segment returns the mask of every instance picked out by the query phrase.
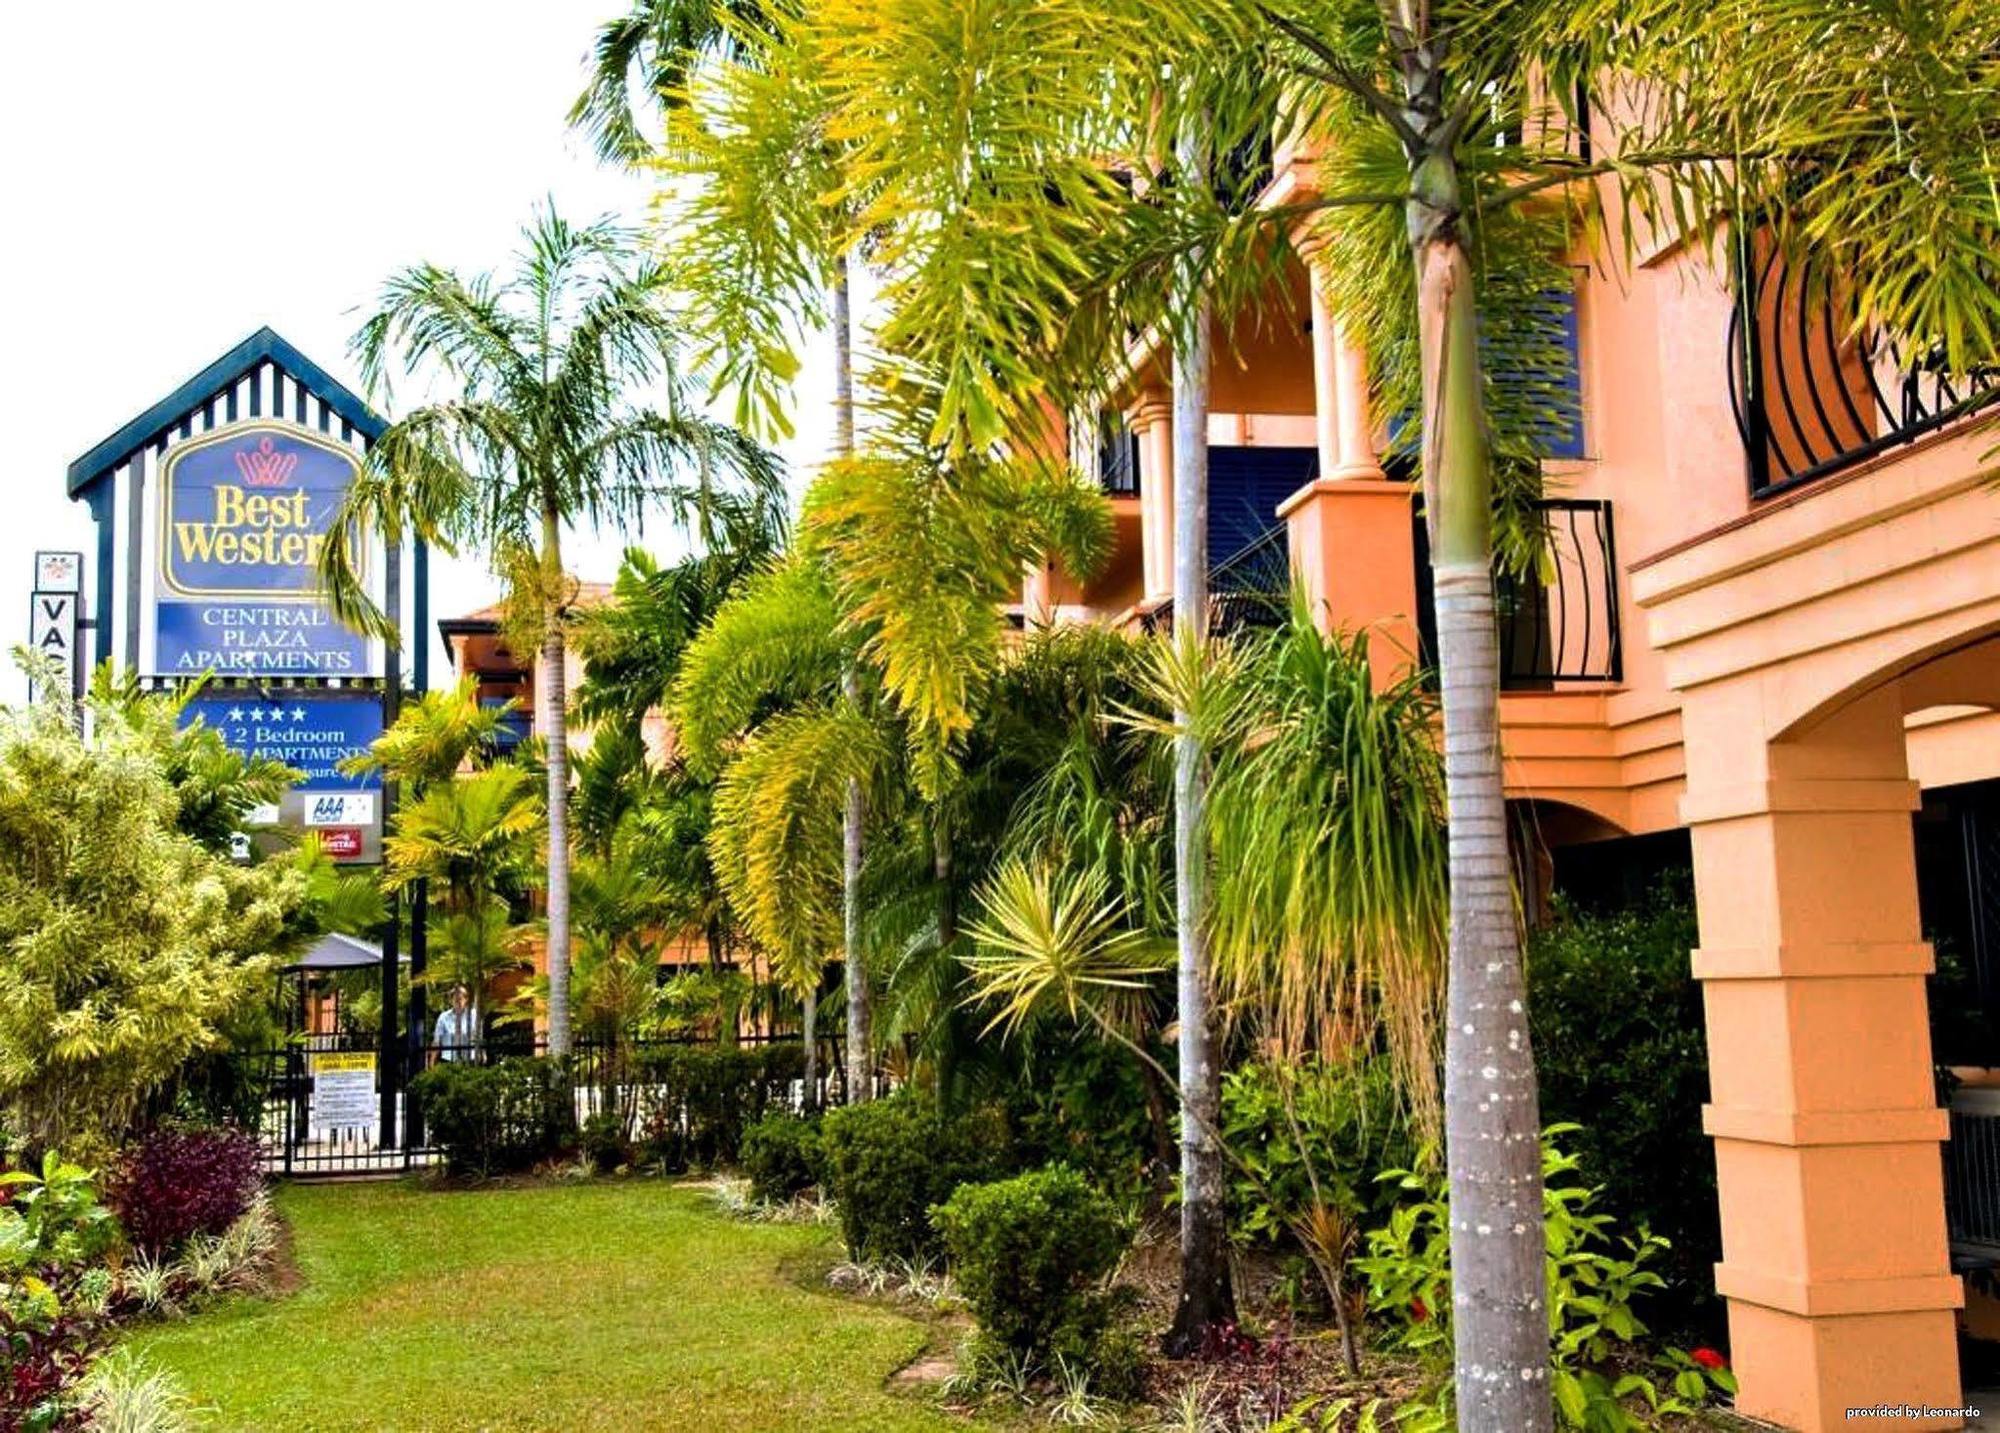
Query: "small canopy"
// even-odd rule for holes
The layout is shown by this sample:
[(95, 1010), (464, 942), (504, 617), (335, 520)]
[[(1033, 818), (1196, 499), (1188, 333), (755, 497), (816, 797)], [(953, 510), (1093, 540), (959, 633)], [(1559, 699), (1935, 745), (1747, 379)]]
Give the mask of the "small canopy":
[[(281, 972), (286, 974), (311, 971), (332, 971), (380, 966), (384, 954), (379, 946), (340, 933), (329, 933), (316, 940), (299, 959), (283, 967)], [(399, 956), (399, 963), (408, 958)]]

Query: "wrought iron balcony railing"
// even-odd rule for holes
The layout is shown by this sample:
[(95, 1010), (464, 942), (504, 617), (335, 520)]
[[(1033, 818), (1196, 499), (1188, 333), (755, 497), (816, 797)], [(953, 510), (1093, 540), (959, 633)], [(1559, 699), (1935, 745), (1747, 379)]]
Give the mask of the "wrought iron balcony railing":
[(1852, 301), (1842, 283), (1817, 276), (1808, 264), (1787, 263), (1767, 238), (1754, 234), (1737, 247), (1738, 298), (1730, 320), (1728, 378), (1733, 412), (1746, 449), (1752, 497), (1770, 496), (1805, 484), (1956, 422), (2000, 398), (2000, 369), (1987, 367), (1954, 374), (1940, 347), (1915, 352), (1886, 332), (1854, 332)]
[(1139, 452), (1139, 438), (1123, 421), (1105, 424), (1096, 449), (1098, 483), (1103, 492), (1112, 497), (1137, 497), (1140, 491)]
[[(1622, 681), (1622, 634), (1617, 593), (1617, 562), (1610, 500), (1551, 498), (1538, 501), (1534, 506), (1545, 526), (1546, 544), (1542, 572), (1522, 578), (1504, 570), (1496, 571), (1496, 605), (1499, 623), (1501, 682), (1506, 691), (1548, 690), (1561, 685)], [(1425, 665), (1436, 664), (1436, 620), (1426, 524), (1420, 514), (1414, 523), (1419, 636)]]
[[(1222, 633), (1277, 626), (1285, 619), (1291, 577), (1287, 526), (1279, 524), (1210, 569), (1210, 631)], [(1142, 619), (1146, 631), (1171, 631), (1174, 605), (1170, 600)]]

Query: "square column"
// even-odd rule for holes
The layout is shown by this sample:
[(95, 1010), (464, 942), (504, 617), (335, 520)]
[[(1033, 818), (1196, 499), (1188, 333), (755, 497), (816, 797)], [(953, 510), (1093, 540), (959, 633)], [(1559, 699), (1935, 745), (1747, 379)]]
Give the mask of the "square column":
[[(1901, 705), (1892, 683), (1799, 735), (1768, 741), (1755, 680), (1690, 691), (1683, 712), (1689, 776), (1683, 815), (1691, 828), (1701, 939), (1692, 967), (1703, 984), (1712, 1095), (1703, 1122), (1715, 1145), (1724, 1256), (1715, 1276), (1726, 1300), (1741, 1412), (1791, 1428), (1851, 1428), (1846, 1410), (1885, 1404), (1946, 1409), (1961, 1402), (1953, 1315), (1964, 1295), (1949, 1265), (1939, 1145), (1949, 1129), (1933, 1089), (1925, 982), (1933, 956), (1920, 937), (1911, 817), (1919, 795), (1907, 772)], [(1896, 1428), (1957, 1428), (1958, 1419), (1903, 1415)]]
[(1318, 625), (1325, 631), (1367, 631), (1370, 635), (1371, 678), (1378, 691), (1394, 683), (1416, 665), (1419, 654), (1412, 490), (1408, 485), (1383, 479), (1321, 478), (1297, 490), (1277, 511), (1285, 523), (1293, 573), (1304, 586)]

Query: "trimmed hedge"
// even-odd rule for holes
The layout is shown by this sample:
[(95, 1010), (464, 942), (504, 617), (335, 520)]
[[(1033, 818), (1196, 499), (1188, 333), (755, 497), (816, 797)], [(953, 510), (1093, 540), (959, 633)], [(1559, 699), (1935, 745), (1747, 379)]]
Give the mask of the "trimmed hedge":
[(443, 1150), (450, 1173), (488, 1175), (522, 1171), (574, 1148), (577, 1136), (572, 1086), (558, 1063), (542, 1057), (516, 1057), (489, 1066), (447, 1061), (422, 1072), (410, 1084), (420, 1101), (431, 1141)]
[(871, 1102), (832, 1110), (823, 1118), (824, 1184), (837, 1202), (847, 1251), (854, 1260), (879, 1263), (897, 1259), (931, 1261), (943, 1251), (930, 1219), (930, 1208), (947, 1200), (960, 1185), (991, 1180), (1010, 1173), (1013, 1146), (1004, 1117), (989, 1108), (958, 1116), (943, 1115), (929, 1100), (910, 1090)]
[(1097, 1346), (1109, 1322), (1109, 1306), (1101, 1285), (1122, 1259), (1132, 1228), (1117, 1206), (1074, 1169), (1058, 1164), (996, 1182), (963, 1185), (931, 1211), (931, 1221), (943, 1239), (953, 1273), (984, 1336), (1004, 1349), (1043, 1364), (1055, 1357), (1076, 1368), (1096, 1363)]
[(819, 1120), (776, 1111), (766, 1115), (746, 1129), (741, 1144), (740, 1159), (755, 1198), (773, 1203), (789, 1200), (823, 1182), (825, 1157)]

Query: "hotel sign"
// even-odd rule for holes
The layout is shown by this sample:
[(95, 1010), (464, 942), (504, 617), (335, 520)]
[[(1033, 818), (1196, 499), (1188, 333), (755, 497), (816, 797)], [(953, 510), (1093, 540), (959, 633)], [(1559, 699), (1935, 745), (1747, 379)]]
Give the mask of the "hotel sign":
[(296, 692), (262, 695), (247, 690), (218, 695), (203, 694), (186, 703), (180, 718), (184, 726), (197, 721), (217, 731), (231, 748), (247, 756), (273, 759), (300, 772), (301, 780), (283, 795), (275, 812), (260, 813), (288, 825), (311, 829), (336, 861), (377, 861), (381, 853), (380, 773), (346, 775), (339, 770), (340, 762), (363, 753), (384, 732), (382, 701), (374, 695), (321, 692)]
[(211, 669), (226, 675), (349, 677), (371, 675), (368, 641), (339, 622), (322, 599), (316, 568), (335, 513), (359, 471), (355, 449), (302, 427), (273, 420), (230, 425), (170, 447), (161, 466), (155, 670), (163, 675), (192, 676)]

